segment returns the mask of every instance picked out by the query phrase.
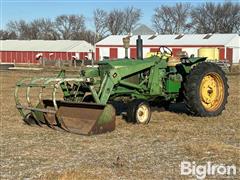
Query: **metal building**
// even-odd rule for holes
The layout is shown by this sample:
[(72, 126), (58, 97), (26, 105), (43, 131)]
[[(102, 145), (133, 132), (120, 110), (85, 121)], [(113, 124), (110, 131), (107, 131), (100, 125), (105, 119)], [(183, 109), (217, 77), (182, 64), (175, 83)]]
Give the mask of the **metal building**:
[(52, 60), (70, 60), (74, 58), (83, 60), (87, 57), (93, 57), (94, 50), (94, 46), (93, 46), (85, 41), (65, 40), (0, 40), (0, 63), (40, 63), (36, 60), (37, 56), (41, 55), (43, 59)]
[[(216, 60), (226, 60), (230, 63), (238, 63), (240, 59), (240, 36), (237, 34), (181, 34), (177, 35), (142, 35), (141, 37), (143, 40), (143, 54), (145, 58), (149, 52), (155, 52), (159, 51), (159, 46), (166, 46), (172, 49), (173, 55), (177, 55), (178, 51), (186, 51), (189, 55), (194, 54), (192, 55), (197, 56), (202, 55), (202, 52), (206, 52), (213, 49), (215, 53), (217, 52)], [(125, 50), (123, 47), (122, 39), (127, 35), (111, 35), (96, 44), (96, 60), (102, 60), (107, 58), (111, 59), (124, 58), (125, 56)], [(130, 48), (128, 49), (128, 53), (130, 58), (136, 58), (136, 43), (137, 35), (130, 36)], [(204, 47), (207, 50), (202, 51)]]

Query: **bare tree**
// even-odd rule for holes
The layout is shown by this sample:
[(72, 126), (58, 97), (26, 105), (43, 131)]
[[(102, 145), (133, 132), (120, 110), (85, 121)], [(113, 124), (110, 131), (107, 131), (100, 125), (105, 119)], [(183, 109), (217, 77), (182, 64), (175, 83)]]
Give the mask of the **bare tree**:
[(51, 40), (55, 40), (60, 38), (55, 28), (54, 24), (55, 23), (50, 20), (51, 19), (47, 19), (41, 18), (43, 19), (37, 19), (32, 22), (31, 25), (32, 28), (37, 30), (37, 39)]
[(8, 34), (9, 32), (4, 30), (0, 30), (0, 40), (4, 40), (8, 39)]
[(141, 10), (133, 7), (128, 7), (123, 10), (119, 9), (115, 9), (109, 12), (109, 14), (105, 11), (101, 9), (96, 9), (94, 12), (94, 22), (96, 33), (98, 37), (98, 40), (106, 36), (107, 32), (110, 32), (110, 34), (115, 35), (126, 33), (130, 33), (135, 27), (140, 19), (141, 15)]
[(133, 7), (126, 7), (128, 8), (124, 9), (124, 17), (123, 15), (124, 20), (123, 31), (124, 29), (125, 33), (129, 33), (133, 31), (132, 30), (136, 27), (137, 23), (140, 19), (142, 14), (141, 10)]
[(189, 30), (190, 25), (188, 21), (189, 20), (190, 8), (190, 4), (188, 3), (178, 3), (174, 6), (163, 5), (160, 7), (155, 9), (154, 12), (155, 13), (153, 16), (152, 20), (154, 29), (159, 33), (164, 34), (172, 34), (183, 33)]
[(81, 33), (81, 37), (80, 40), (84, 40), (94, 45), (96, 42), (95, 40), (96, 36), (95, 32), (88, 30), (85, 31)]
[(113, 35), (117, 35), (122, 34), (124, 30), (123, 31), (124, 21), (124, 13), (123, 11), (118, 9), (115, 9), (111, 11), (108, 16), (107, 21), (107, 27), (109, 32)]
[(37, 35), (38, 31), (36, 28), (34, 28), (29, 24), (25, 21), (23, 20), (19, 20), (21, 21), (10, 21), (7, 25), (7, 30), (11, 32), (13, 32), (17, 35), (18, 39), (37, 39)]
[(211, 2), (207, 2), (192, 10), (191, 14), (192, 22), (194, 28), (196, 33), (229, 33), (240, 32), (240, 4), (236, 3), (228, 2), (226, 2), (222, 4), (220, 3), (216, 4)]
[(0, 39), (2, 40), (13, 39), (17, 39), (17, 36), (15, 32), (11, 32), (4, 30), (0, 30)]
[(15, 33), (18, 39), (57, 39), (58, 37), (56, 32), (54, 28), (55, 28), (53, 22), (49, 21), (51, 20), (43, 19), (38, 19), (28, 23), (24, 20), (16, 21), (11, 21), (7, 24), (7, 28), (9, 32)]
[(94, 18), (93, 16), (95, 29), (96, 34), (95, 41), (101, 40), (101, 39), (105, 37), (108, 30), (107, 26), (107, 22), (108, 16), (107, 12), (101, 9), (96, 9), (94, 12)]
[(221, 13), (219, 12), (222, 16), (220, 23), (221, 24), (222, 24), (220, 29), (222, 29), (222, 31), (220, 32), (227, 33), (240, 33), (240, 4), (238, 3), (227, 2), (223, 4), (221, 10), (222, 8)]
[(60, 15), (62, 16), (58, 16), (55, 20), (55, 25), (60, 35), (60, 38), (63, 39), (78, 39), (81, 32), (85, 31), (85, 18), (81, 15)]

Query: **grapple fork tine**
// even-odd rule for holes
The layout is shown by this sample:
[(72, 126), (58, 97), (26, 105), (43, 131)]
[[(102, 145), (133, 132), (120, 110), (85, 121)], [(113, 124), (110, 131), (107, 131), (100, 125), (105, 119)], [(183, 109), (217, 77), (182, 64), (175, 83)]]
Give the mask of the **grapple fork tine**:
[(49, 119), (48, 114), (44, 114), (45, 120), (46, 125), (51, 128), (53, 129), (57, 129), (55, 128), (53, 123), (50, 123)]
[[(113, 107), (109, 105), (105, 105), (84, 103), (77, 103), (62, 101), (57, 100), (56, 94), (58, 89), (62, 89), (64, 96), (70, 96), (70, 91), (67, 89), (63, 89), (62, 83), (68, 83), (72, 82), (80, 84), (82, 82), (86, 82), (86, 79), (80, 78), (68, 78), (59, 77), (55, 78), (38, 78), (40, 79), (33, 78), (27, 83), (23, 81), (17, 85), (16, 89), (15, 96), (17, 107), (23, 116), (26, 117), (24, 113), (26, 109), (30, 114), (29, 116), (33, 117), (34, 121), (37, 125), (41, 126), (45, 125), (53, 129), (58, 129), (58, 127), (68, 132), (87, 135), (103, 133), (104, 132), (111, 131), (115, 129), (115, 111)], [(27, 102), (28, 106), (22, 106), (19, 100), (18, 95), (18, 88), (22, 87), (27, 88), (26, 97)], [(32, 88), (41, 88), (38, 97), (38, 103), (35, 107), (30, 98), (30, 93)], [(42, 99), (43, 88), (52, 88), (52, 100)]]
[(66, 125), (65, 124), (61, 117), (58, 117), (57, 120), (58, 126), (68, 132), (70, 132), (70, 131)]

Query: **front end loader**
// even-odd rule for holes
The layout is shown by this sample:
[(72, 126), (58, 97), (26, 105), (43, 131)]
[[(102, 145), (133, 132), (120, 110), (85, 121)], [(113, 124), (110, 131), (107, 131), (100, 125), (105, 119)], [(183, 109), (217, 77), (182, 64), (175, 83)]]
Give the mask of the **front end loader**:
[[(227, 102), (228, 92), (227, 78), (221, 68), (212, 63), (205, 62), (206, 58), (202, 57), (188, 57), (185, 52), (174, 58), (170, 49), (166, 47), (160, 47), (160, 56), (154, 56), (144, 59), (141, 56), (136, 59), (122, 59), (111, 61), (100, 61), (97, 67), (83, 68), (77, 77), (68, 77), (63, 69), (57, 77), (24, 79), (17, 83), (15, 92), (16, 106), (25, 122), (29, 124), (37, 124), (40, 126), (47, 126), (54, 129), (62, 129), (69, 132), (88, 135), (113, 131), (115, 128), (115, 114), (120, 108), (119, 104), (125, 104), (127, 107), (127, 121), (132, 122), (146, 124), (151, 120), (151, 105), (154, 104), (158, 106), (174, 102), (184, 102), (190, 113), (197, 116), (216, 116), (222, 113)], [(38, 100), (33, 104), (31, 100), (31, 95), (32, 89), (39, 89)], [(19, 97), (19, 90), (24, 88), (26, 89), (26, 102), (24, 105)], [(43, 98), (44, 91), (50, 88), (50, 98)], [(62, 96), (57, 95), (60, 89)], [(139, 52), (142, 48), (137, 48)]]

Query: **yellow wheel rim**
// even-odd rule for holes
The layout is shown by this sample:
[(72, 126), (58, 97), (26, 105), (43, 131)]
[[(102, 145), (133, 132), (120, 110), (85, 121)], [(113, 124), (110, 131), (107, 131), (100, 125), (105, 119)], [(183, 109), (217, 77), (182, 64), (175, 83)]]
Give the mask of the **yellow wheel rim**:
[(149, 110), (147, 106), (145, 105), (141, 105), (137, 111), (137, 117), (140, 123), (146, 123), (148, 119), (149, 114)]
[(224, 84), (222, 79), (220, 75), (216, 73), (212, 72), (207, 74), (206, 74), (203, 78), (200, 85), (200, 94), (201, 102), (205, 109), (205, 110), (210, 111), (215, 111), (220, 107), (223, 102), (224, 98)]

